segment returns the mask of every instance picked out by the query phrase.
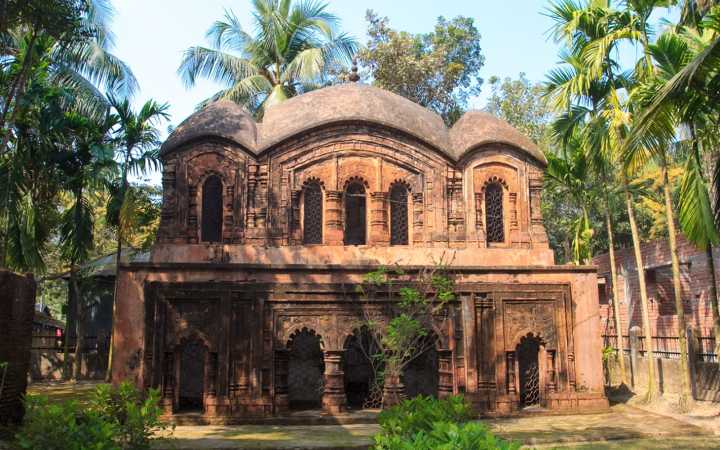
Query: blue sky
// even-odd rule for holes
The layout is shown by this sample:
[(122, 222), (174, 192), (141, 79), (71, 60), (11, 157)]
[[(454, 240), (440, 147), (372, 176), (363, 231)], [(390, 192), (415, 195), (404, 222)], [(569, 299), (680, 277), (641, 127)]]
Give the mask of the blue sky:
[[(432, 30), (438, 16), (453, 17), (460, 15), (472, 17), (482, 36), (481, 44), (486, 60), (481, 76), (486, 80), (492, 76), (515, 77), (523, 71), (531, 81), (541, 81), (557, 61), (558, 46), (546, 33), (553, 23), (541, 13), (548, 4), (548, 0), (361, 0), (328, 0), (328, 10), (340, 18), (342, 30), (356, 37), (361, 44), (367, 42), (365, 12), (369, 8), (389, 18), (392, 28), (413, 32), (426, 32)], [(196, 104), (216, 91), (218, 87), (204, 80), (189, 90), (184, 87), (176, 73), (183, 50), (191, 46), (205, 44), (204, 35), (212, 22), (222, 17), (225, 9), (232, 9), (250, 32), (250, 0), (114, 0), (116, 13), (113, 23), (113, 30), (116, 35), (116, 48), (114, 53), (129, 64), (138, 79), (141, 90), (135, 100), (136, 104), (150, 98), (171, 104), (171, 124), (176, 125), (193, 112)], [(486, 83), (481, 96), (470, 103), (473, 108), (483, 107), (490, 89)]]

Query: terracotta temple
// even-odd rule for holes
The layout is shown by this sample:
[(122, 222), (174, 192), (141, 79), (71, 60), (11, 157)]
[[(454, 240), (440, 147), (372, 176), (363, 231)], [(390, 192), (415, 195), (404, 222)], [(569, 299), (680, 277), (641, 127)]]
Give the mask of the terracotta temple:
[(382, 265), (399, 265), (411, 272), (451, 255), (458, 296), (435, 347), (410, 366), (397, 387), (407, 395), (428, 394), (441, 397), (462, 392), (481, 413), (502, 414), (535, 405), (549, 409), (606, 407), (603, 390), (596, 268), (555, 265), (544, 228), (540, 199), (546, 158), (531, 141), (508, 124), (484, 112), (468, 112), (450, 129), (436, 114), (398, 95), (357, 82), (309, 92), (267, 109), (260, 122), (232, 102), (218, 101), (192, 115), (174, 130), (162, 147), (164, 193), (160, 229), (149, 262), (121, 265), (114, 328), (113, 380), (133, 379), (139, 386), (160, 388), (168, 414), (194, 410), (206, 417), (245, 418), (279, 415), (296, 408), (322, 408), (331, 413), (364, 406), (372, 376), (365, 359), (350, 345), (357, 334), (356, 286), (366, 273)]

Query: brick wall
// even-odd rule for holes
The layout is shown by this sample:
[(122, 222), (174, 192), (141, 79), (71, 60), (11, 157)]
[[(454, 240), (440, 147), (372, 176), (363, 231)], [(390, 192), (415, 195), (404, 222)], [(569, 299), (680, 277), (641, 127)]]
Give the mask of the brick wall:
[(25, 392), (27, 381), (28, 366), (30, 361), (30, 352), (36, 285), (32, 276), (23, 276), (4, 270), (0, 270), (0, 361), (7, 362), (8, 366), (3, 389), (0, 398), (0, 423), (20, 420), (23, 412), (21, 399)]
[[(643, 244), (642, 249), (650, 306), (650, 321), (654, 336), (675, 336), (677, 316), (675, 312), (670, 252), (668, 240), (660, 240)], [(707, 253), (696, 248), (681, 235), (678, 235), (678, 243), (681, 273), (683, 300), (688, 325), (701, 330), (702, 335), (709, 337), (712, 333), (712, 313), (709, 295), (709, 287), (712, 281)], [(642, 326), (638, 273), (632, 247), (616, 251), (616, 262), (618, 270), (618, 294), (623, 335), (627, 335), (631, 326)], [(598, 276), (605, 279), (606, 299), (612, 298), (612, 289), (608, 254), (595, 256), (592, 263), (598, 266)], [(603, 302), (602, 295), (600, 309), (603, 334), (615, 334), (614, 318), (612, 305), (608, 301)], [(716, 248), (714, 255), (717, 278), (720, 279), (720, 253)]]

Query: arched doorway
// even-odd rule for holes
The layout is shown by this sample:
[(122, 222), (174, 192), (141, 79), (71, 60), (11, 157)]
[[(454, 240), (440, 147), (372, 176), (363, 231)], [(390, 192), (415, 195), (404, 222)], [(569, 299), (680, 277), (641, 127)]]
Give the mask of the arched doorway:
[(207, 350), (204, 344), (200, 341), (196, 339), (192, 339), (184, 344), (181, 348), (180, 353), (180, 367), (178, 392), (178, 409), (181, 411), (203, 411), (203, 401), (205, 390), (205, 365)]
[(522, 407), (528, 407), (540, 404), (540, 376), (539, 357), (541, 345), (540, 339), (530, 334), (521, 339), (516, 349), (518, 363), (520, 403)]
[(201, 241), (206, 242), (222, 242), (222, 237), (223, 196), (223, 186), (222, 181), (218, 175), (211, 175), (204, 181), (202, 189), (202, 206), (201, 229)]
[(348, 407), (353, 409), (378, 408), (382, 406), (382, 386), (375, 386), (375, 370), (370, 358), (377, 354), (377, 346), (366, 328), (364, 327), (360, 330), (355, 330), (353, 334), (346, 339), (344, 348), (343, 359), (344, 385)]
[(296, 410), (313, 409), (320, 408), (322, 403), (323, 387), (323, 380), (325, 367), (321, 345), (321, 338), (314, 331), (303, 328), (292, 335), (288, 344), (289, 351), (288, 360), (288, 395), (289, 407)]
[[(423, 345), (427, 350), (413, 359), (405, 368), (402, 375), (402, 382), (405, 389), (405, 393), (408, 398), (412, 398), (420, 395), (427, 396), (438, 397), (439, 374), (438, 367), (438, 354), (435, 345)], [(427, 336), (428, 342), (435, 342), (435, 339), (431, 336)]]

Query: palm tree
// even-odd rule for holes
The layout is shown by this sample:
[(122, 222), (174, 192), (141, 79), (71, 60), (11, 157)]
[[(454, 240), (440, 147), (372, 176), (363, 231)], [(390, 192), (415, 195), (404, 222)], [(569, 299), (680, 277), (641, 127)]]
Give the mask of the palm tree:
[(719, 242), (718, 230), (720, 224), (720, 160), (713, 155), (715, 163), (714, 209), (710, 197), (710, 190), (703, 169), (703, 153), (716, 150), (719, 137), (715, 126), (720, 109), (717, 105), (720, 98), (715, 87), (720, 80), (720, 73), (716, 70), (720, 61), (720, 7), (714, 6), (697, 27), (682, 27), (676, 32), (669, 32), (660, 38), (652, 49), (657, 63), (656, 76), (639, 95), (643, 97), (644, 110), (640, 114), (628, 146), (634, 145), (638, 141), (652, 139), (671, 143), (676, 133), (676, 126), (682, 124), (687, 131), (690, 150), (686, 160), (686, 168), (681, 185), (679, 203), (679, 222), (686, 237), (698, 247), (707, 251), (713, 281), (709, 295), (712, 308), (714, 334), (716, 338), (716, 352), (720, 352), (720, 310), (718, 303), (712, 246)]
[[(127, 98), (120, 100), (111, 96), (107, 99), (117, 114), (116, 144), (120, 161), (120, 179), (111, 187), (112, 194), (108, 207), (109, 223), (113, 223), (117, 228), (116, 241), (116, 270), (119, 269), (122, 255), (122, 245), (125, 239), (124, 233), (127, 227), (128, 220), (124, 215), (130, 210), (127, 206), (127, 202), (132, 197), (128, 195), (129, 187), (129, 174), (143, 174), (152, 169), (158, 169), (160, 165), (159, 154), (159, 146), (161, 142), (158, 126), (160, 121), (169, 119), (169, 104), (160, 104), (151, 99), (145, 102), (138, 112), (133, 111)], [(109, 381), (112, 367), (112, 335), (111, 337), (107, 375)], [(118, 284), (116, 279), (113, 301), (113, 319), (114, 321)]]
[[(86, 301), (82, 296), (78, 278), (79, 266), (86, 262), (94, 245), (94, 217), (88, 197), (90, 193), (102, 188), (104, 181), (111, 177), (116, 167), (110, 140), (112, 130), (118, 118), (108, 113), (102, 121), (96, 121), (75, 113), (68, 113), (67, 126), (71, 132), (66, 155), (61, 164), (66, 177), (67, 185), (72, 197), (72, 205), (62, 214), (60, 230), (60, 248), (62, 257), (70, 263), (69, 284), (72, 291), (76, 313), (76, 340), (73, 376), (75, 380), (79, 380), (82, 361), (82, 352), (84, 344), (84, 319), (87, 308)], [(68, 339), (65, 339), (65, 377), (69, 374), (67, 368), (68, 360)]]
[(571, 137), (569, 141), (562, 143), (562, 148), (557, 155), (551, 152), (545, 152), (548, 163), (545, 173), (546, 186), (561, 193), (571, 199), (574, 205), (580, 212), (574, 223), (573, 260), (574, 264), (589, 264), (592, 256), (590, 243), (593, 233), (590, 223), (588, 210), (592, 202), (596, 187), (591, 185), (590, 165), (587, 159), (587, 155), (582, 145), (580, 134)]
[(244, 31), (233, 11), (226, 11), (225, 17), (212, 25), (206, 35), (211, 44), (211, 48), (198, 46), (188, 48), (185, 52), (178, 72), (187, 87), (194, 86), (198, 77), (204, 77), (226, 86), (204, 103), (220, 99), (230, 99), (260, 116), (267, 107), (325, 84), (330, 70), (347, 64), (357, 49), (357, 42), (345, 34), (338, 34), (335, 30), (339, 21), (335, 16), (327, 12), (325, 4), (312, 1), (304, 1), (293, 5), (291, 0), (253, 0), (253, 18), (256, 31), (254, 36)]

